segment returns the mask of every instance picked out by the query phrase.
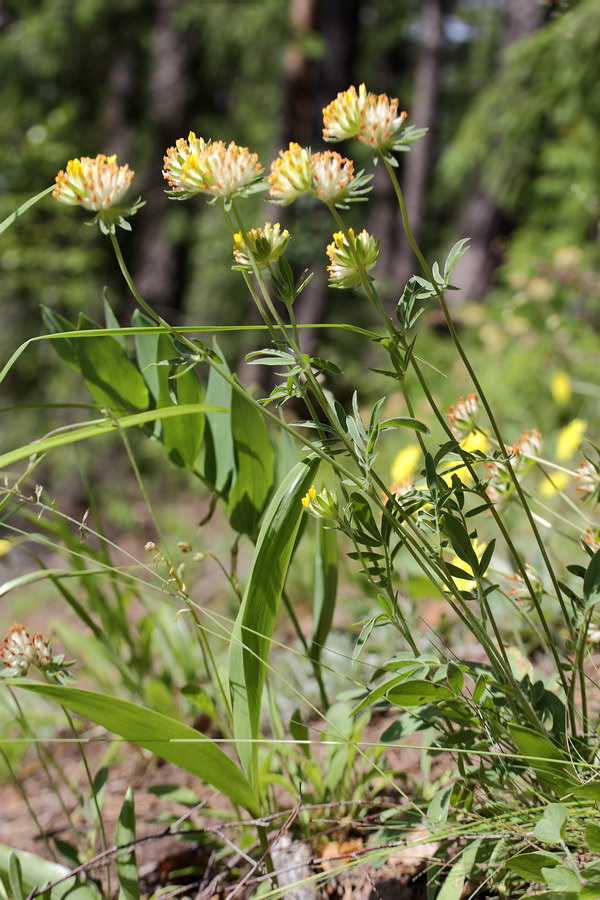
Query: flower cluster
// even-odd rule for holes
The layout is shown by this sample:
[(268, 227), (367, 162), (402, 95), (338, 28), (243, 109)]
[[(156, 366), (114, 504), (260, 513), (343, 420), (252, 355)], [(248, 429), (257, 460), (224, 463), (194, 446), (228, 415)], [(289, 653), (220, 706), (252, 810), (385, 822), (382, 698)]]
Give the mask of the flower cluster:
[(0, 647), (0, 662), (7, 668), (11, 670), (11, 674), (22, 676), (26, 675), (30, 666), (36, 667), (42, 670), (46, 670), (52, 665), (52, 653), (49, 645), (39, 633), (31, 637), (22, 624), (13, 624)]
[(399, 102), (397, 98), (390, 99), (386, 94), (376, 95), (366, 91), (365, 85), (361, 83), (358, 92), (354, 86), (338, 94), (336, 99), (323, 109), (323, 138), (328, 141), (339, 141), (354, 138), (378, 151), (386, 151), (397, 148), (403, 142), (397, 137), (407, 117), (407, 112), (398, 112)]
[(134, 176), (128, 165), (118, 166), (115, 155), (108, 157), (100, 153), (95, 158), (85, 157), (70, 160), (67, 164), (66, 171), (61, 170), (55, 177), (56, 185), (52, 193), (53, 197), (61, 202), (71, 205), (81, 205), (87, 210), (99, 212), (109, 207), (117, 205), (127, 191)]
[[(539, 456), (542, 445), (541, 433), (536, 428), (525, 430), (520, 436), (512, 447), (507, 447), (507, 452), (511, 458), (511, 466), (515, 475), (520, 478), (529, 470), (534, 463), (533, 457)], [(508, 468), (501, 460), (487, 462), (487, 469), (488, 483), (486, 489), (487, 494), (491, 502), (497, 505), (508, 499), (512, 494), (514, 487)]]
[(349, 241), (343, 232), (334, 233), (332, 243), (327, 246), (326, 252), (331, 264), (328, 267), (330, 286), (337, 288), (349, 288), (358, 287), (362, 280), (362, 273), (372, 269), (378, 258), (380, 242), (363, 230), (356, 238), (352, 228), (348, 228)]
[[(252, 229), (243, 236), (241, 232), (234, 235), (233, 255), (237, 264), (245, 270), (252, 270), (252, 259), (259, 268), (267, 267), (278, 259), (284, 252), (290, 240), (290, 234), (285, 228), (282, 232), (280, 223), (265, 223), (264, 227)], [(248, 254), (249, 250), (253, 259)]]
[(60, 170), (55, 179), (56, 185), (52, 194), (55, 199), (69, 205), (82, 206), (84, 209), (98, 213), (92, 223), (97, 222), (104, 233), (113, 233), (116, 225), (130, 231), (130, 226), (124, 217), (128, 215), (134, 215), (143, 204), (138, 201), (126, 208), (120, 204), (134, 176), (128, 165), (119, 166), (116, 161), (116, 155), (108, 156), (100, 154), (93, 158), (87, 157), (73, 159), (68, 162), (65, 170)]
[(338, 502), (336, 492), (323, 488), (319, 494), (313, 484), (302, 500), (302, 504), (305, 510), (316, 518), (335, 520), (338, 515)]
[[(515, 601), (522, 602), (526, 604), (532, 602), (531, 594), (523, 576), (520, 572), (517, 572), (506, 578), (514, 584), (509, 590), (509, 594)], [(543, 583), (539, 572), (529, 563), (525, 563), (525, 569), (528, 580), (532, 590), (538, 600), (540, 600), (543, 594)]]
[(597, 465), (586, 459), (576, 467), (574, 478), (577, 483), (577, 490), (580, 492), (582, 501), (587, 502), (600, 497), (600, 471)]
[(363, 112), (367, 99), (366, 85), (361, 84), (357, 93), (354, 86), (343, 92), (338, 93), (337, 98), (323, 109), (323, 138), (328, 141), (339, 141), (360, 136)]
[(247, 194), (256, 187), (256, 183), (263, 170), (259, 163), (257, 154), (250, 152), (248, 148), (239, 146), (232, 142), (226, 145), (221, 141), (207, 142), (190, 132), (186, 141), (182, 138), (176, 141), (175, 146), (168, 149), (164, 157), (163, 176), (172, 188), (171, 196), (180, 199), (185, 199), (200, 193), (208, 193), (213, 197), (228, 200), (235, 196)]
[(272, 162), (269, 178), (270, 194), (274, 201), (283, 205), (288, 205), (301, 195), (307, 193), (316, 194), (323, 202), (336, 205), (359, 199), (368, 190), (365, 186), (372, 176), (365, 176), (362, 172), (355, 174), (353, 162), (336, 152), (329, 151), (311, 154), (310, 150), (295, 143), (290, 143), (288, 150), (279, 152), (278, 158)]
[(477, 423), (477, 419), (479, 412), (479, 404), (477, 395), (473, 394), (469, 394), (465, 399), (459, 397), (455, 405), (451, 406), (447, 414), (447, 418), (450, 424), (450, 428), (453, 434), (458, 440), (462, 440), (475, 430)]

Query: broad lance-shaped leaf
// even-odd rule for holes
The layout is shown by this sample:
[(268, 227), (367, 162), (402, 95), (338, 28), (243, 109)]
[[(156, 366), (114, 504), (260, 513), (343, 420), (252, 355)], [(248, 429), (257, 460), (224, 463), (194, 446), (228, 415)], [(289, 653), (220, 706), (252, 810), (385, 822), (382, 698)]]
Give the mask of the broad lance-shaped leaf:
[[(21, 870), (23, 886), (28, 893), (36, 889), (55, 882), (69, 875), (69, 869), (62, 865), (45, 859), (31, 852), (14, 849), (4, 844), (0, 844), (0, 880), (8, 886), (9, 857), (13, 852), (17, 856)], [(101, 900), (101, 896), (92, 885), (79, 883), (74, 876), (66, 880), (42, 896), (51, 900)]]
[(233, 709), (234, 737), (239, 740), (238, 752), (245, 771), (252, 782), (256, 785), (257, 746), (246, 741), (259, 737), (260, 709), (271, 639), (295, 541), (303, 513), (301, 500), (313, 482), (320, 460), (313, 458), (297, 464), (283, 481), (270, 503), (262, 523), (256, 546), (251, 572), (234, 628), (230, 645), (229, 678)]
[(256, 533), (261, 516), (274, 482), (275, 456), (268, 429), (261, 413), (237, 391), (233, 391), (231, 406), (231, 429), (234, 443), (236, 472), (229, 496), (229, 522), (235, 530), (253, 537)]
[[(114, 336), (99, 336), (98, 338), (90, 337), (77, 342), (79, 367), (89, 391), (94, 400), (102, 406), (113, 410), (141, 411), (147, 409), (149, 404), (149, 394), (143, 376)], [(100, 327), (85, 315), (80, 315), (78, 322), (78, 330), (85, 330)]]
[[(178, 466), (193, 469), (195, 461), (201, 447), (205, 421), (204, 415), (199, 414), (193, 417), (176, 417), (162, 423), (162, 439), (169, 456)], [(175, 378), (169, 378), (170, 372), (169, 367), (161, 365), (158, 369), (159, 381), (159, 397), (156, 405), (162, 408), (198, 404), (202, 402), (202, 389), (193, 369), (185, 372), (183, 365)], [(157, 361), (173, 358), (175, 352), (171, 338), (166, 335), (159, 335)], [(172, 395), (176, 397), (176, 404)]]
[[(234, 449), (231, 421), (231, 415), (213, 414), (209, 413), (206, 417), (207, 425), (204, 444), (204, 477), (209, 485), (213, 486), (217, 491), (222, 492), (227, 488), (235, 468)], [(223, 365), (211, 365), (205, 397), (207, 403), (231, 410), (232, 402), (232, 387), (220, 373), (232, 375), (225, 361)], [(224, 360), (224, 356), (215, 338), (213, 342), (213, 350)]]
[(246, 778), (239, 768), (218, 746), (195, 729), (165, 715), (127, 701), (107, 695), (75, 688), (52, 685), (24, 679), (5, 679), (4, 683), (27, 690), (52, 700), (138, 746), (142, 747), (192, 773), (225, 794), (236, 804), (245, 808), (254, 816), (260, 813), (257, 797)]

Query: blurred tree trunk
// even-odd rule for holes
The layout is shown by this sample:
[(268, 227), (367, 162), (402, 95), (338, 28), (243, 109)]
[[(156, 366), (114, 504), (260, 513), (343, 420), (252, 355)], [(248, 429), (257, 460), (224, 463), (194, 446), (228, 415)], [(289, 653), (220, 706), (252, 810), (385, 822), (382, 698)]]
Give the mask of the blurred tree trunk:
[[(460, 301), (478, 301), (484, 298), (491, 286), (495, 269), (501, 261), (506, 223), (497, 205), (482, 185), (477, 172), (463, 206), (458, 232), (471, 239), (470, 250), (460, 261), (453, 275), (452, 281), (460, 290)], [(533, 32), (543, 24), (543, 10), (541, 5), (533, 0), (505, 0), (502, 30), (499, 49), (503, 50), (515, 41)]]
[[(151, 34), (151, 55), (149, 67), (148, 110), (150, 141), (149, 159), (162, 161), (165, 148), (174, 142), (187, 104), (186, 46), (180, 32), (173, 28), (173, 15), (178, 0), (157, 0)], [(163, 310), (179, 309), (183, 290), (182, 278), (185, 267), (181, 264), (180, 251), (167, 237), (164, 230), (165, 184), (157, 174), (150, 184), (142, 186), (146, 204), (144, 215), (136, 222), (137, 254), (135, 269), (135, 278), (141, 293), (154, 307)]]
[[(319, 146), (322, 142), (322, 108), (353, 82), (361, 0), (289, 0), (289, 12), (293, 35), (284, 63), (285, 90), (281, 131), (283, 148), (293, 139), (304, 145)], [(316, 271), (312, 281), (298, 300), (296, 313), (299, 323), (318, 322), (323, 318), (328, 290), (324, 268)], [(317, 333), (312, 331), (303, 331), (303, 348), (310, 353), (317, 339)], [(318, 56), (308, 52), (311, 33), (324, 44)], [(284, 211), (288, 224), (293, 218), (293, 208)], [(327, 214), (321, 210), (315, 215)]]
[[(404, 158), (402, 185), (408, 216), (414, 236), (418, 241), (422, 230), (425, 208), (427, 181), (430, 168), (436, 120), (440, 73), (440, 59), (443, 46), (443, 0), (423, 0), (419, 28), (419, 42), (414, 79), (414, 93), (410, 111), (410, 123), (417, 127), (426, 127), (428, 131), (412, 148)], [(394, 255), (391, 269), (400, 290), (415, 271), (415, 256), (403, 233), (401, 220), (398, 215), (396, 222), (399, 250)]]

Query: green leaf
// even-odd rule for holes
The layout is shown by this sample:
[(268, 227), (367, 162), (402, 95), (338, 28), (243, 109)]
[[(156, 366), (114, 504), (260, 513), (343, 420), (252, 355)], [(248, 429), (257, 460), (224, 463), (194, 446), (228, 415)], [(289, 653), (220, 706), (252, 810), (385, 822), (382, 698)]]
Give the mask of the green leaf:
[[(283, 481), (271, 501), (263, 520), (257, 542), (250, 575), (234, 628), (230, 646), (229, 667), (229, 679), (233, 708), (234, 737), (239, 740), (257, 738), (259, 733), (260, 708), (271, 639), (281, 596), (303, 511), (301, 500), (312, 483), (320, 460), (312, 458), (297, 464)], [(248, 743), (238, 743), (238, 752), (246, 773), (257, 784), (257, 745)]]
[(453, 692), (447, 687), (424, 680), (416, 680), (404, 683), (399, 687), (390, 691), (387, 695), (387, 699), (394, 705), (401, 707), (406, 707), (421, 706), (431, 702), (449, 700), (454, 698)]
[(593, 823), (588, 823), (585, 827), (585, 839), (588, 848), (596, 853), (600, 853), (600, 826)]
[(444, 266), (444, 282), (447, 282), (453, 270), (460, 259), (469, 249), (469, 244), (470, 238), (466, 238), (458, 241), (452, 248), (449, 253)]
[(596, 780), (576, 788), (572, 792), (574, 797), (589, 799), (599, 804), (600, 804), (600, 780)]
[(6, 683), (48, 698), (131, 742), (152, 752), (202, 779), (225, 794), (235, 803), (244, 807), (253, 815), (260, 813), (257, 797), (244, 775), (235, 764), (221, 749), (198, 730), (154, 711), (116, 697), (69, 687), (58, 686), (22, 679), (9, 679)]
[(139, 885), (139, 878), (135, 850), (136, 826), (134, 800), (131, 787), (128, 787), (120, 813), (115, 834), (115, 842), (117, 846), (131, 845), (130, 851), (116, 856), (115, 863), (117, 875), (120, 887), (118, 900), (139, 900), (140, 896)]
[(303, 722), (300, 710), (297, 708), (292, 714), (289, 725), (289, 731), (293, 738), (300, 743), (300, 749), (306, 758), (311, 758), (311, 750), (309, 742), (309, 730), (307, 724)]
[[(105, 286), (102, 293), (103, 295), (103, 306), (105, 321), (106, 329), (120, 329), (120, 325), (110, 305), (108, 298), (108, 291)], [(115, 333), (114, 338), (125, 351), (127, 346), (124, 335)]]
[(264, 418), (258, 410), (237, 391), (233, 391), (231, 401), (231, 429), (235, 452), (236, 473), (229, 495), (228, 515), (231, 526), (238, 532), (254, 536), (262, 513), (273, 485), (275, 468), (275, 454)]
[(550, 803), (545, 809), (541, 818), (534, 829), (534, 834), (538, 840), (544, 843), (558, 843), (562, 841), (567, 814), (567, 808), (564, 804), (558, 803)]
[[(155, 401), (158, 399), (160, 389), (158, 372), (153, 363), (157, 360), (159, 334), (155, 333), (134, 335), (134, 342), (138, 366), (151, 394)], [(136, 309), (131, 316), (132, 327), (154, 327), (154, 322)]]
[(542, 868), (542, 874), (544, 880), (552, 890), (579, 893), (582, 883), (578, 876), (573, 869), (563, 865), (550, 868)]
[(37, 194), (30, 198), (22, 204), (0, 223), (0, 235), (13, 224), (17, 218), (42, 199), (50, 193), (56, 185), (52, 184)]
[[(193, 470), (202, 442), (205, 420), (204, 414), (200, 413), (193, 417), (176, 417), (162, 423), (162, 439), (168, 454), (176, 465)], [(174, 379), (169, 379), (169, 369), (165, 367), (158, 367), (159, 392), (157, 407), (164, 408), (201, 404), (202, 398), (202, 389), (194, 372), (190, 370)], [(166, 335), (161, 335), (158, 342), (157, 361), (170, 358), (173, 352), (172, 340)], [(176, 367), (176, 371), (183, 370), (182, 367)]]
[(452, 662), (448, 664), (447, 676), (448, 682), (455, 694), (460, 694), (464, 685), (464, 675), (459, 666)]
[[(139, 411), (147, 409), (149, 402), (149, 393), (144, 379), (136, 365), (130, 360), (126, 352), (114, 336), (87, 337), (77, 342), (77, 349), (79, 361), (79, 367), (91, 396), (101, 406), (116, 410)], [(97, 328), (96, 323), (81, 314), (78, 323), (78, 330)]]
[[(9, 857), (15, 853), (20, 864), (23, 886), (28, 893), (47, 884), (52, 883), (68, 876), (70, 870), (62, 865), (47, 860), (27, 851), (15, 851), (10, 847), (4, 844), (0, 844), (0, 876), (8, 887), (9, 869)], [(72, 876), (49, 892), (49, 900), (102, 900), (101, 895), (90, 885), (80, 883), (76, 878)]]
[[(234, 446), (231, 425), (231, 415), (225, 415), (208, 413), (206, 417), (207, 426), (205, 440), (204, 475), (206, 479), (218, 492), (222, 492), (229, 483), (235, 468)], [(208, 403), (231, 410), (232, 402), (232, 389), (230, 385), (220, 373), (231, 374), (226, 362), (219, 366), (210, 368), (205, 398)], [(216, 339), (213, 339), (213, 349), (224, 358)]]
[(452, 866), (442, 887), (437, 895), (436, 900), (459, 900), (462, 896), (465, 883), (471, 872), (481, 843), (481, 840), (476, 840), (467, 846), (459, 858)]
[(310, 655), (313, 660), (318, 661), (330, 631), (335, 610), (338, 574), (338, 558), (337, 535), (335, 529), (328, 528), (324, 520), (319, 519), (316, 523), (316, 539), (313, 602), (313, 631)]
[(446, 513), (443, 520), (443, 529), (450, 539), (453, 548), (456, 554), (460, 559), (469, 564), (474, 572), (478, 572), (479, 561), (473, 548), (467, 531), (461, 521)]
[[(72, 332), (76, 331), (75, 325), (49, 307), (42, 304), (40, 307), (44, 325), (50, 334), (59, 333)], [(50, 342), (57, 355), (65, 362), (72, 367), (79, 371), (80, 370), (77, 346), (77, 341), (67, 338), (53, 340)]]
[(542, 869), (560, 865), (562, 860), (559, 856), (539, 851), (524, 853), (513, 856), (506, 861), (506, 866), (513, 872), (523, 878), (530, 881), (546, 881), (542, 873)]
[(194, 808), (202, 801), (196, 792), (189, 788), (180, 785), (172, 784), (158, 784), (149, 786), (147, 789), (149, 793), (161, 798), (165, 798), (171, 804), (180, 804), (188, 808)]
[[(551, 891), (545, 891), (540, 893), (528, 894), (522, 896), (519, 900), (583, 900), (584, 893), (579, 892)], [(596, 900), (595, 895), (593, 900)]]
[(55, 448), (109, 433), (118, 433), (118, 429), (122, 429), (145, 424), (147, 422), (194, 415), (208, 411), (227, 412), (204, 404), (195, 404), (176, 407), (150, 410), (140, 413), (103, 420), (92, 425), (86, 425), (68, 432), (60, 433), (22, 446), (12, 451), (0, 455), (0, 468), (6, 468), (18, 461), (27, 458), (33, 454), (39, 454)]
[(587, 606), (595, 605), (600, 599), (600, 550), (598, 550), (592, 558), (585, 574), (583, 584), (583, 595)]
[(453, 786), (450, 785), (445, 788), (436, 792), (427, 809), (426, 816), (428, 820), (437, 824), (442, 824), (446, 821), (448, 816)]
[(511, 722), (508, 727), (512, 738), (521, 754), (531, 758), (524, 761), (533, 768), (542, 783), (555, 793), (561, 794), (566, 793), (579, 786), (578, 782), (572, 777), (568, 770), (566, 758), (560, 749), (546, 736), (526, 727)]
[(431, 433), (427, 425), (416, 419), (408, 417), (394, 417), (382, 421), (381, 424), (382, 429), (398, 427), (408, 428), (414, 431), (428, 435)]
[(18, 857), (14, 852), (10, 852), (8, 862), (8, 877), (10, 888), (11, 888), (14, 900), (25, 900), (25, 893), (21, 866)]

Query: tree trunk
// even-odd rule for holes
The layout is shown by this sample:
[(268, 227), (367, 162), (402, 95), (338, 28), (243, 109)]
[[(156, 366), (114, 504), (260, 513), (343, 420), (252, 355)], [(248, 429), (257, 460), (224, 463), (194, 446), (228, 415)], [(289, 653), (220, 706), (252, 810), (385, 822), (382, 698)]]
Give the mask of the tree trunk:
[[(463, 206), (458, 233), (471, 238), (470, 250), (460, 261), (452, 276), (453, 284), (460, 289), (459, 301), (481, 301), (491, 287), (495, 270), (501, 261), (506, 223), (495, 202), (483, 187), (477, 174)], [(499, 45), (503, 50), (512, 43), (536, 30), (543, 22), (542, 6), (533, 0), (505, 0), (503, 26)]]
[[(410, 122), (417, 127), (426, 127), (428, 131), (412, 148), (405, 158), (402, 183), (409, 221), (415, 238), (419, 240), (424, 218), (426, 191), (434, 137), (439, 84), (440, 57), (443, 44), (443, 23), (442, 0), (422, 0), (420, 25), (420, 38), (414, 78), (414, 97), (410, 114)], [(401, 289), (415, 271), (415, 259), (413, 251), (403, 234), (401, 219), (398, 215), (397, 220), (399, 247), (392, 262), (392, 272)]]
[[(153, 24), (148, 99), (151, 124), (151, 159), (162, 160), (164, 150), (174, 139), (186, 106), (186, 49), (180, 34), (172, 26), (172, 17), (178, 0), (158, 0)], [(155, 176), (150, 184), (144, 186), (145, 210), (136, 226), (138, 244), (135, 275), (140, 292), (156, 308), (163, 310), (178, 308), (182, 294), (181, 278), (184, 267), (181, 263), (180, 252), (167, 237), (164, 230), (165, 185), (161, 177)]]

